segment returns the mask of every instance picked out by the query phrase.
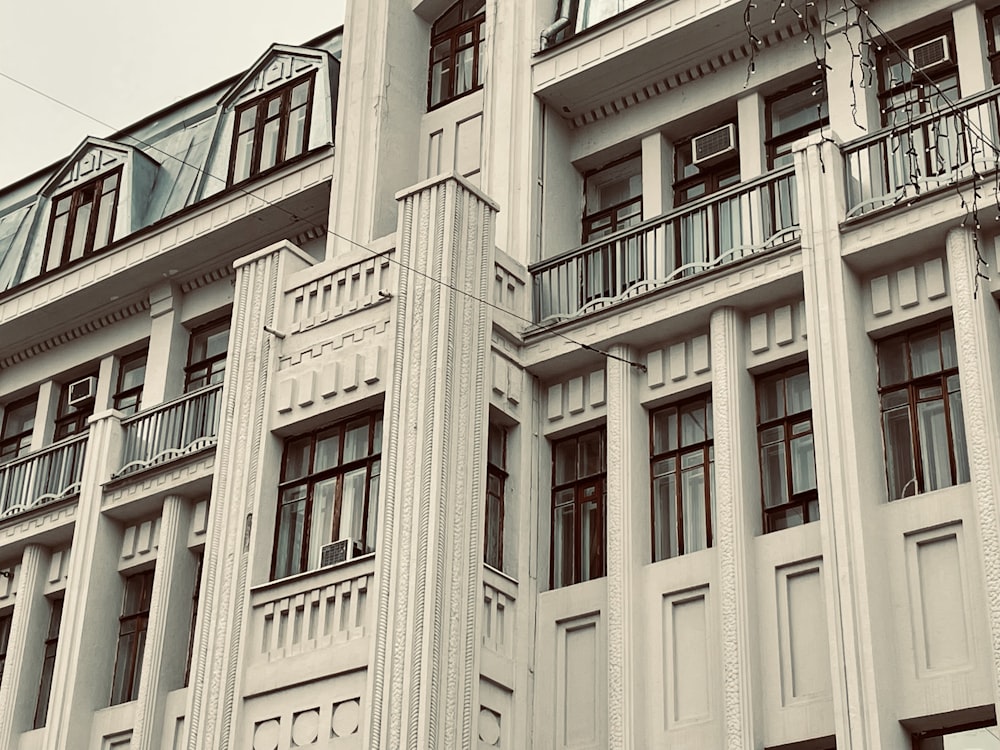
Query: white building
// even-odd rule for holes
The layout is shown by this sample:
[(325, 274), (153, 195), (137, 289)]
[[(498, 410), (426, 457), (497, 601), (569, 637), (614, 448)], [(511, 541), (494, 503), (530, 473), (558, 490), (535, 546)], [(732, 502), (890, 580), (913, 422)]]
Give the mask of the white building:
[(298, 47), (275, 44), (241, 74), (104, 139), (88, 138), (63, 161), (0, 192), (0, 747), (21, 750), (380, 748), (749, 748), (887, 750), (996, 748), (1000, 679), (1000, 289), (997, 215), (1000, 6), (973, 2), (874, 0), (869, 4), (757, 0), (394, 0), (350, 3), (345, 26)]

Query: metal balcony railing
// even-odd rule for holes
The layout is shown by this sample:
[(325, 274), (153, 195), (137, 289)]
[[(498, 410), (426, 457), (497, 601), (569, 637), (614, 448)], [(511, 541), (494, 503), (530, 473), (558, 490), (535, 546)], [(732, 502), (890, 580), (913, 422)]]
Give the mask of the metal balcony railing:
[(142, 411), (123, 421), (123, 450), (121, 467), (111, 478), (116, 478), (196, 452), (216, 444), (221, 405), (222, 384), (214, 384), (148, 410)]
[(926, 192), (954, 185), (962, 180), (993, 172), (997, 170), (997, 155), (1000, 88), (995, 88), (982, 94), (940, 107), (938, 111), (896, 124), (845, 145), (842, 150), (845, 163), (847, 218), (853, 218), (902, 201), (909, 201)]
[(532, 266), (534, 318), (537, 323), (554, 322), (575, 317), (756, 253), (798, 241), (800, 232), (794, 168), (789, 166), (714, 194), (705, 199)]
[(79, 494), (88, 435), (83, 433), (0, 466), (0, 519), (7, 518), (53, 501)]

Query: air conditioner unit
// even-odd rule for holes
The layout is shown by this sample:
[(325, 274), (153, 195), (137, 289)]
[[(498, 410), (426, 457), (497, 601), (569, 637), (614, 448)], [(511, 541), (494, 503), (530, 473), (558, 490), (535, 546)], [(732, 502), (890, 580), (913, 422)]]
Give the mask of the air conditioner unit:
[(345, 562), (363, 554), (363, 547), (361, 541), (345, 538), (321, 546), (321, 555), (320, 566), (325, 567)]
[(79, 407), (86, 404), (95, 398), (96, 392), (97, 378), (94, 376), (90, 376), (73, 382), (68, 385), (68, 405), (71, 407)]
[(909, 48), (908, 56), (917, 71), (925, 70), (943, 63), (951, 62), (949, 39), (943, 35)]
[(735, 125), (731, 123), (698, 136), (692, 139), (692, 158), (693, 164), (698, 165), (709, 163), (737, 153), (736, 142), (736, 134)]

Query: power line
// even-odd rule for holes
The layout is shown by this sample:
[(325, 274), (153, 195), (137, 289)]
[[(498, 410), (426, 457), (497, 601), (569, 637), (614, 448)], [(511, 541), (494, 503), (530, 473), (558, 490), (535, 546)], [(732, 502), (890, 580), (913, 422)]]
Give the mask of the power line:
[[(506, 313), (531, 326), (538, 325), (533, 320), (410, 266), (375, 250), (365, 244), (301, 217), (276, 203), (238, 185), (227, 186), (227, 180), (133, 135), (127, 135), (136, 143), (191, 168), (200, 174), (217, 181), (246, 196), (251, 197), (286, 214), (293, 220), (304, 223), (316, 230), (337, 238), (377, 256), (381, 257), (403, 269), (486, 306)], [(0, 76), (38, 95), (116, 132), (121, 132), (116, 127), (0, 70)], [(538, 330), (554, 334), (582, 349), (596, 353), (608, 359), (620, 361), (645, 373), (646, 366), (577, 340), (554, 328), (554, 324), (538, 326)]]

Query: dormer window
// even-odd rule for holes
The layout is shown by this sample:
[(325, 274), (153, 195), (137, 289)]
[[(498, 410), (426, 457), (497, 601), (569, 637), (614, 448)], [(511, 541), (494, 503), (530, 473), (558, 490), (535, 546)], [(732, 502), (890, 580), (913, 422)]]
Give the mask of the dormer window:
[(92, 254), (100, 250), (112, 241), (115, 223), (115, 215), (118, 201), (121, 172), (120, 168), (103, 175), (55, 198), (53, 204), (46, 247), (46, 269), (50, 269)]
[(237, 108), (228, 180), (230, 186), (268, 170), (305, 152), (308, 145), (315, 74), (309, 74), (282, 87), (271, 91)]
[(428, 96), (428, 109), (435, 108), (482, 87), (483, 83), (483, 72), (482, 68), (485, 33), (485, 0), (459, 0), (440, 17), (432, 26), (429, 71)]

